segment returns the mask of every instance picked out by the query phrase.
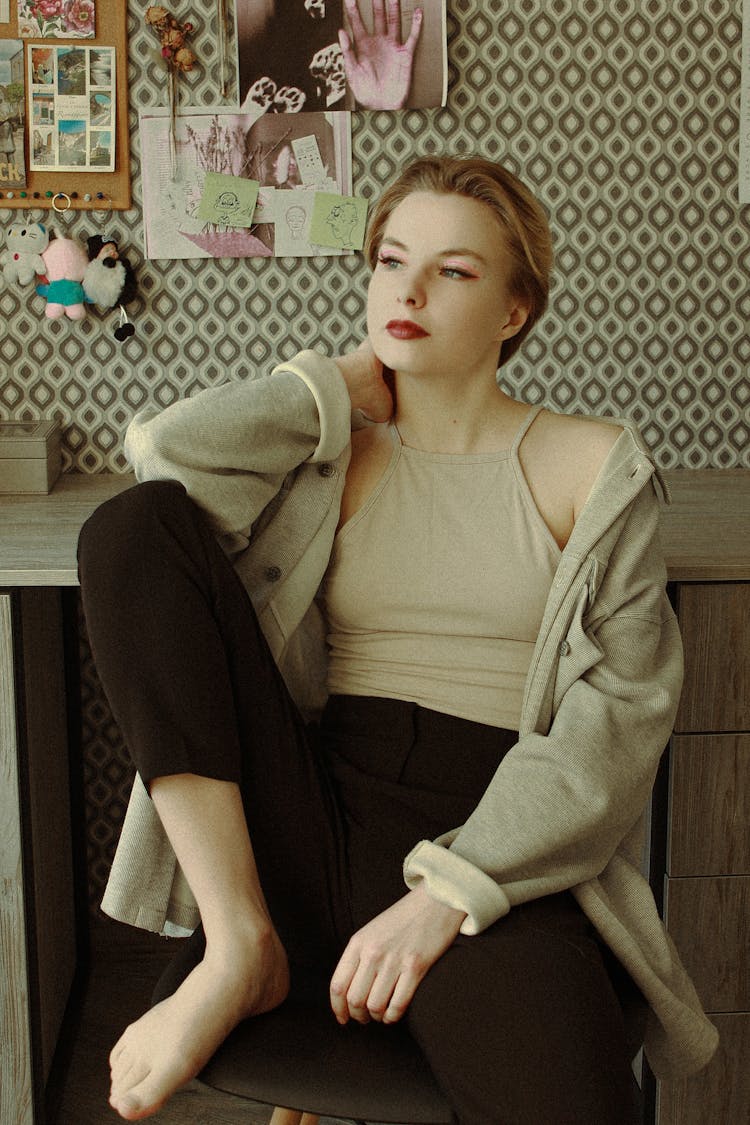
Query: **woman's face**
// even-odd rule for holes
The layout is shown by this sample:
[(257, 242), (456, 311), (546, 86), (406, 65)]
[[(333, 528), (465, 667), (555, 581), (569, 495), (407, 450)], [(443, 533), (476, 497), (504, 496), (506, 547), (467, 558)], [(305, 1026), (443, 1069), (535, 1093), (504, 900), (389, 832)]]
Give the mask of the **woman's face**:
[(395, 371), (467, 375), (485, 372), (494, 377), (502, 341), (518, 332), (527, 317), (527, 308), (511, 294), (508, 285), (511, 265), (503, 230), (489, 206), (477, 200), (453, 194), (413, 192), (395, 208), (386, 223), (368, 293), (368, 334), (377, 357)]

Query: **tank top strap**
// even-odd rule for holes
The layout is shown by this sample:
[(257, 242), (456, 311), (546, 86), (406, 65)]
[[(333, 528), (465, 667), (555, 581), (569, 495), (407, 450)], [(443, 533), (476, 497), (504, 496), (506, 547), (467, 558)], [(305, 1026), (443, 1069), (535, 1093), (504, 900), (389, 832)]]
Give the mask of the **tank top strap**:
[(517, 458), (519, 448), (525, 436), (538, 416), (544, 409), (543, 404), (537, 404), (530, 407), (523, 419), (519, 428), (513, 440), (510, 450), (512, 457)]

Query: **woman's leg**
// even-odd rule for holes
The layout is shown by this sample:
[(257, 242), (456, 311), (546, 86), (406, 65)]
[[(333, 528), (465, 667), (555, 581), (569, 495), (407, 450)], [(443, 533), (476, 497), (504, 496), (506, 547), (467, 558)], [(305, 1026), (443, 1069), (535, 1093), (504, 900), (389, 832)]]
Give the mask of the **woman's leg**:
[(579, 1125), (583, 1121), (601, 1125), (635, 1125), (637, 1119), (632, 1075), (621, 1010), (590, 925), (571, 895), (559, 894), (520, 906), (480, 935), (460, 937), (422, 981), (406, 1017), (461, 1125)]
[[(632, 1076), (621, 1011), (591, 926), (571, 895), (561, 894), (519, 906), (479, 936), (463, 936), (433, 965), (414, 995), (406, 1019), (462, 1125), (634, 1125)], [(467, 819), (517, 735), (427, 711), (413, 704), (333, 697), (323, 718), (332, 772), (340, 785), (349, 822), (348, 851), (355, 925), (362, 925), (405, 892), (399, 859), (420, 839), (431, 838)]]
[[(206, 954), (175, 992), (129, 1028), (113, 1052), (113, 1104), (125, 1118), (138, 1119), (153, 1113), (180, 1084), (195, 1074), (239, 1018), (272, 1007), (285, 996), (289, 978), (284, 945), (313, 959), (335, 956), (336, 926), (333, 903), (340, 864), (335, 807), (306, 740), (304, 727), (269, 654), (246, 594), (196, 508), (176, 483), (142, 484), (100, 508), (83, 530), (79, 553), (83, 602), (92, 649), (109, 701), (197, 901), (206, 935)], [(250, 843), (248, 816), (260, 845), (257, 855)]]
[(110, 1055), (112, 1078), (110, 1104), (127, 1120), (137, 1120), (156, 1112), (179, 1086), (196, 1075), (235, 1025), (244, 1018), (272, 1009), (286, 998), (289, 982), (287, 956), (271, 919), (260, 884), (237, 784), (189, 774), (156, 777), (151, 786), (152, 799), (199, 906), (206, 942), (204, 957), (171, 997), (166, 998), (127, 1028)]

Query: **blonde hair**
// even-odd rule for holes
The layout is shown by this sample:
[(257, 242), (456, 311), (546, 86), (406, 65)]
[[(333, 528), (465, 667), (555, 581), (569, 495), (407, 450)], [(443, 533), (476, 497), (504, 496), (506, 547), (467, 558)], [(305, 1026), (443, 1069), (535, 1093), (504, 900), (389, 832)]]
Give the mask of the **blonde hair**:
[(517, 334), (503, 342), (498, 365), (504, 364), (513, 355), (547, 306), (553, 254), (550, 232), (545, 211), (527, 186), (501, 165), (481, 158), (425, 157), (414, 162), (384, 191), (371, 212), (363, 251), (370, 265), (374, 269), (386, 224), (393, 211), (411, 193), (420, 191), (441, 194), (456, 194), (484, 202), (493, 212), (504, 232), (512, 264), (510, 287), (512, 295), (528, 305), (528, 317)]

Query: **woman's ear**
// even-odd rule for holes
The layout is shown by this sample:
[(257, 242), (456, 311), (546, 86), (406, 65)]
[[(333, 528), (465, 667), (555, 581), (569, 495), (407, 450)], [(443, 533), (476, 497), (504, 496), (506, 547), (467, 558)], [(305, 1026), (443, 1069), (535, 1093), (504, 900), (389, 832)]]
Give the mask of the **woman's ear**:
[(511, 302), (507, 314), (505, 322), (502, 326), (497, 337), (499, 341), (507, 340), (518, 333), (527, 321), (530, 311), (530, 305), (519, 298), (511, 298)]

